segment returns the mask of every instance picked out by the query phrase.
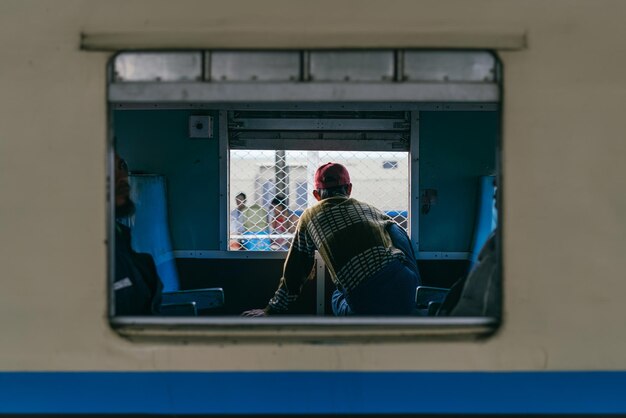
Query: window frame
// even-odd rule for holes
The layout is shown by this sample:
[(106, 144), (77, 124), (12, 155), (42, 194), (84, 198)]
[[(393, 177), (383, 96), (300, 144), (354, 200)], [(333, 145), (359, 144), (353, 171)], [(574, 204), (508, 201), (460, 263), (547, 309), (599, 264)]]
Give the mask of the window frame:
[[(108, 300), (109, 322), (115, 331), (132, 340), (165, 340), (213, 342), (233, 341), (310, 342), (349, 341), (368, 342), (471, 338), (490, 336), (498, 330), (501, 319), (486, 317), (461, 318), (457, 317), (365, 317), (343, 318), (309, 316), (305, 317), (275, 317), (254, 319), (234, 317), (120, 317), (114, 315), (114, 293), (113, 288), (115, 260), (114, 239), (114, 165), (113, 110), (118, 109), (143, 108), (158, 109), (179, 109), (190, 108), (218, 110), (219, 137), (220, 205), (220, 249), (216, 251), (196, 251), (196, 256), (204, 258), (283, 258), (287, 254), (280, 252), (245, 252), (241, 255), (227, 250), (229, 213), (228, 202), (229, 181), (228, 168), (227, 112), (244, 104), (249, 108), (259, 107), (264, 109), (266, 103), (240, 99), (250, 92), (231, 85), (223, 91), (234, 94), (235, 100), (215, 101), (212, 93), (198, 83), (181, 82), (163, 83), (142, 83), (139, 95), (136, 83), (115, 83), (112, 74), (113, 62), (122, 51), (111, 57), (108, 64), (107, 97), (107, 154), (108, 204), (107, 208), (108, 238)], [(459, 102), (424, 100), (417, 98), (411, 102), (406, 102), (406, 94), (400, 94), (397, 100), (382, 100), (392, 108), (401, 108), (411, 113), (411, 143), (411, 161), (419, 161), (419, 112), (425, 110), (455, 111), (466, 110), (499, 111), (502, 119), (502, 88), (501, 63), (494, 51), (486, 51), (495, 57), (498, 69), (495, 83), (490, 83), (489, 89), (481, 90), (480, 86), (456, 86), (464, 90), (465, 97), (475, 95), (476, 100)], [(411, 164), (409, 212), (414, 201), (419, 205), (419, 170), (416, 164)], [(340, 108), (357, 103), (364, 110), (373, 107), (368, 98), (356, 94), (357, 100), (335, 101), (326, 105), (331, 108)], [(430, 98), (438, 91), (445, 91), (442, 97), (454, 97), (450, 89), (441, 90), (441, 86), (428, 85), (423, 99)], [(496, 149), (496, 169), (498, 181), (501, 186), (501, 153), (502, 131)], [(201, 92), (185, 101), (180, 100), (180, 89), (186, 91), (198, 86)], [(500, 279), (504, 281), (502, 274), (501, 240), (502, 228), (498, 228), (497, 243)], [(259, 96), (283, 83), (265, 83), (256, 90)], [(412, 236), (419, 236), (419, 216), (411, 216)], [(497, 197), (499, 210), (498, 225), (503, 224), (502, 192)], [(321, 88), (320, 95), (328, 95), (336, 83), (329, 83)], [(302, 95), (310, 94), (316, 86), (311, 83), (303, 89)], [(348, 87), (342, 94), (349, 96), (355, 91)], [(375, 86), (369, 94), (377, 95), (380, 86)], [(438, 258), (439, 254), (423, 254), (427, 257)], [(391, 96), (400, 91), (394, 86)], [(319, 102), (319, 94), (313, 100)], [(414, 243), (419, 251), (419, 242)]]
[[(314, 151), (381, 152), (406, 152), (408, 161), (407, 206), (409, 233), (415, 253), (419, 253), (419, 246), (416, 238), (419, 231), (419, 216), (412, 206), (416, 204), (415, 199), (411, 199), (412, 193), (418, 193), (419, 177), (419, 164), (415, 163), (419, 161), (419, 126), (418, 111), (407, 111), (410, 125), (409, 132), (410, 137), (407, 149), (393, 150), (393, 140), (388, 140), (389, 145), (382, 149), (369, 149), (345, 148), (340, 140), (325, 140), (325, 147), (318, 149), (307, 147), (300, 148), (290, 147), (288, 151)], [(226, 206), (225, 213), (229, 214), (227, 220), (221, 219), (219, 221), (230, 224), (230, 214), (233, 209), (230, 205), (233, 199), (235, 191), (230, 190), (230, 150), (235, 149), (244, 149), (257, 150), (254, 146), (239, 148), (232, 148), (228, 147), (229, 141), (228, 130), (219, 138), (227, 143), (225, 153), (220, 156), (220, 161), (227, 161), (225, 165), (220, 167), (220, 178), (228, 192), (220, 196), (220, 206)], [(320, 110), (328, 105), (316, 105), (288, 104), (283, 103), (274, 107), (264, 105), (263, 109), (269, 111), (298, 111), (304, 107), (310, 110)], [(269, 252), (278, 252), (286, 255), (287, 251), (230, 251), (226, 246), (219, 250), (237, 253), (260, 253), (255, 256), (261, 258)], [(381, 111), (386, 111), (390, 104), (379, 103), (375, 104), (369, 103), (366, 109), (370, 111), (376, 110)], [(344, 107), (350, 107), (350, 110), (359, 111), (364, 110), (357, 104), (340, 103), (334, 104)], [(230, 255), (235, 258), (247, 258), (243, 255)], [(305, 197), (310, 199), (311, 187)], [(230, 235), (227, 231), (226, 241), (230, 241)], [(229, 125), (227, 118), (223, 123)], [(415, 211), (416, 216), (409, 216)], [(269, 150), (267, 147), (262, 150)], [(266, 184), (265, 180), (261, 185)]]

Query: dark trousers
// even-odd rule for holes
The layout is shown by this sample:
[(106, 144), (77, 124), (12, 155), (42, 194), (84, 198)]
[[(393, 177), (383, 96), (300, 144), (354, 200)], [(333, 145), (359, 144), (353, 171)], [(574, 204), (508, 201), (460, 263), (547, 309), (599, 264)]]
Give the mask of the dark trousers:
[(421, 284), (416, 258), (407, 233), (401, 227), (394, 223), (387, 228), (394, 247), (404, 252), (406, 260), (391, 263), (376, 274), (358, 286), (348, 294), (339, 289), (335, 290), (332, 296), (332, 306), (335, 316), (361, 315), (409, 315), (415, 311), (415, 297), (416, 287)]

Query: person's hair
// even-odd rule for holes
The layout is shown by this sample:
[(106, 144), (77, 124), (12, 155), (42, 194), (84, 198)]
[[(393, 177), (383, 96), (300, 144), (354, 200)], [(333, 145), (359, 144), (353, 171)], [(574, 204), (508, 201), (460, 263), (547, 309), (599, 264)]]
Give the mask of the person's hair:
[(275, 206), (280, 205), (286, 207), (286, 198), (284, 195), (280, 194), (274, 197), (271, 202), (271, 205)]
[(342, 186), (338, 186), (324, 189), (318, 189), (321, 199), (325, 199), (327, 198), (340, 196), (344, 197), (348, 197), (349, 196), (348, 191), (348, 185), (340, 185)]
[(238, 194), (237, 193), (236, 198), (242, 197), (241, 198), (243, 199), (241, 200), (246, 200), (247, 198), (246, 194), (242, 192)]

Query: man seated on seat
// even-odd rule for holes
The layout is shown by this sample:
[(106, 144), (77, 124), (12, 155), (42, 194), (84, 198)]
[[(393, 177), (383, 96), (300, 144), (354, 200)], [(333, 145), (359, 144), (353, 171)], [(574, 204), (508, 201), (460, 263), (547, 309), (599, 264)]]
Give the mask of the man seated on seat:
[(342, 164), (328, 163), (318, 168), (315, 175), (313, 195), (319, 203), (305, 210), (298, 222), (293, 240), (286, 260), (278, 289), (264, 309), (256, 309), (244, 312), (243, 316), (263, 316), (287, 312), (291, 303), (295, 301), (314, 264), (314, 251), (318, 250), (325, 263), (337, 288), (333, 295), (332, 306), (334, 314), (338, 316), (355, 315), (410, 315), (415, 309), (415, 289), (421, 283), (414, 254), (406, 232), (389, 217), (374, 207), (350, 197), (352, 186), (347, 169)]
[(496, 232), (494, 231), (490, 236), (482, 248), (478, 258), (478, 263), (470, 273), (465, 282), (458, 301), (455, 307), (451, 309), (450, 316), (485, 316), (499, 318), (501, 315), (501, 281), (498, 275), (495, 239)]
[(113, 285), (115, 301), (115, 316), (138, 315), (149, 315), (158, 313), (161, 300), (162, 284), (157, 272), (155, 264), (151, 255), (135, 252), (131, 246), (130, 228), (122, 224), (119, 220), (130, 216), (134, 213), (135, 207), (134, 203), (130, 198), (129, 172), (126, 162), (116, 154), (115, 160), (115, 281)]
[(498, 272), (495, 240), (496, 230), (489, 237), (480, 251), (477, 264), (468, 275), (458, 280), (449, 291), (437, 312), (437, 316), (484, 316), (497, 318), (501, 317), (502, 291), (501, 281)]

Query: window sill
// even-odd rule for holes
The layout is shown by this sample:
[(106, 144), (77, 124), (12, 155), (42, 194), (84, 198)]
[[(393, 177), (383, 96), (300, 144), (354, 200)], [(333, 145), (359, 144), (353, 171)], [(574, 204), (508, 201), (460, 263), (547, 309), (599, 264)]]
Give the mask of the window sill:
[(134, 341), (144, 341), (148, 340), (180, 343), (197, 342), (215, 343), (234, 342), (303, 343), (335, 343), (339, 342), (380, 343), (390, 342), (440, 339), (447, 340), (469, 340), (487, 337), (496, 331), (500, 322), (496, 318), (478, 317), (439, 318), (435, 317), (371, 317), (351, 318), (292, 316), (266, 318), (218, 317), (123, 317), (111, 318), (110, 323), (114, 330), (124, 337)]

